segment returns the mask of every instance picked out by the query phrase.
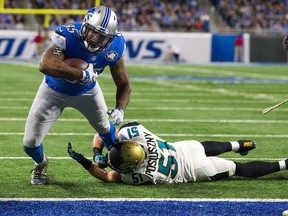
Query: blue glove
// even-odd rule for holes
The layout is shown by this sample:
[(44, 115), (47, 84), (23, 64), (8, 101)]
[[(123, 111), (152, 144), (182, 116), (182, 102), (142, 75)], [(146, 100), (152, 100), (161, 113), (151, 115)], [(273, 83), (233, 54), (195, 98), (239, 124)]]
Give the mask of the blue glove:
[(102, 154), (96, 154), (93, 159), (96, 165), (101, 168), (106, 168), (108, 165), (108, 161), (107, 157), (106, 157)]
[(69, 141), (68, 146), (68, 153), (72, 159), (76, 160), (76, 161), (81, 163), (84, 159), (84, 157), (81, 153), (77, 152), (72, 149), (72, 145)]
[(102, 153), (102, 148), (95, 147), (93, 148), (94, 156), (93, 154), (93, 159), (96, 165), (101, 168), (106, 168), (108, 165), (108, 161), (107, 157), (105, 157)]

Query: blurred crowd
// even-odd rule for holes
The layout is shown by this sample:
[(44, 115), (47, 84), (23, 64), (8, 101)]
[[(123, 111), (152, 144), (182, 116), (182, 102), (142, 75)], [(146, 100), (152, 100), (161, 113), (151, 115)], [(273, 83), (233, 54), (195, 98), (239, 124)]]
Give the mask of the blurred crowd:
[[(1, 13), (0, 16), (0, 29), (12, 28), (21, 30), (24, 29), (24, 25), (25, 21), (24, 16), (20, 14), (7, 14)], [(4, 8), (15, 8), (19, 7), (16, 0), (4, 0)]]
[[(100, 3), (110, 7), (114, 10), (118, 17), (119, 23), (119, 30), (124, 31), (200, 31), (209, 32), (209, 27), (210, 17), (203, 7), (200, 0), (173, 0), (175, 1), (167, 0), (125, 0), (121, 1), (117, 0), (105, 0)], [(96, 0), (32, 0), (31, 4), (33, 8), (52, 9), (81, 9), (86, 10), (94, 6)], [(82, 21), (84, 15), (52, 15), (50, 21), (50, 29), (55, 29), (56, 26), (67, 23)], [(25, 23), (24, 15), (2, 14), (0, 16), (0, 22), (1, 26), (9, 25), (14, 27), (17, 22)], [(19, 7), (16, 0), (5, 0), (5, 7), (10, 8), (15, 8)], [(36, 17), (38, 23), (43, 23), (44, 19), (44, 15), (37, 15)]]
[(210, 0), (212, 2), (228, 25), (233, 28), (239, 28), (245, 30), (252, 30), (261, 32), (261, 31), (265, 30), (280, 32), (278, 31), (288, 32), (288, 0)]
[[(210, 32), (210, 18), (207, 11), (203, 6), (204, 1), (198, 0), (123, 0), (105, 0), (100, 3), (110, 7), (117, 13), (119, 24), (119, 31), (126, 31), (193, 31)], [(279, 31), (288, 32), (288, 0), (210, 0), (210, 2), (217, 10), (230, 27), (245, 30), (250, 30), (261, 31), (264, 29), (272, 31)], [(30, 0), (31, 8), (50, 9), (79, 9), (86, 10), (94, 6), (96, 0)], [(24, 15), (8, 14), (0, 14), (0, 28), (5, 28), (12, 27), (16, 29), (24, 29), (26, 22)], [(56, 26), (72, 22), (79, 22), (83, 20), (84, 15), (52, 15), (50, 18), (50, 24), (49, 29), (55, 29)], [(5, 0), (5, 8), (20, 8), (19, 3), (25, 1)], [(36, 20), (39, 25), (43, 24), (44, 20), (44, 15), (36, 15)]]

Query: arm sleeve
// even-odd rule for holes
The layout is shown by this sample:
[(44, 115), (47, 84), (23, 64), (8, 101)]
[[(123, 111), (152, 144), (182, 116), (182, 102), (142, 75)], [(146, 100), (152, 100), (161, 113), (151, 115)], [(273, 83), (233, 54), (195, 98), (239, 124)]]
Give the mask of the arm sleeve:
[(59, 47), (64, 50), (66, 50), (66, 38), (62, 35), (61, 35), (56, 32), (54, 32), (51, 37), (51, 40)]

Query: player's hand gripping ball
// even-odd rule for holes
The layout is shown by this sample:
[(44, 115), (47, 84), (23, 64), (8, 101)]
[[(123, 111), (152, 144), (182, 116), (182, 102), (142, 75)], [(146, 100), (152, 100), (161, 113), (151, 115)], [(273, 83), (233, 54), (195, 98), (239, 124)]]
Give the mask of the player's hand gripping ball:
[(287, 53), (288, 51), (288, 35), (286, 36), (285, 36), (282, 43), (283, 48)]

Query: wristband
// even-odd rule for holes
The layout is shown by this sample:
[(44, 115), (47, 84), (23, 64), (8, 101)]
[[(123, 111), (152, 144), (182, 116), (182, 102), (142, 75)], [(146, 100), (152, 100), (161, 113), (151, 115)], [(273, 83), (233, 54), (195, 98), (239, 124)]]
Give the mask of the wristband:
[(92, 165), (92, 161), (88, 160), (87, 158), (83, 157), (84, 158), (80, 161), (79, 162), (87, 171)]
[(83, 72), (82, 78), (81, 79), (82, 81), (86, 79), (87, 75), (86, 76), (86, 71), (85, 70), (81, 71)]
[(93, 147), (94, 156), (95, 155), (102, 154), (102, 149), (101, 149), (97, 147)]
[(124, 109), (118, 107), (114, 108), (120, 111), (120, 112), (124, 113)]

